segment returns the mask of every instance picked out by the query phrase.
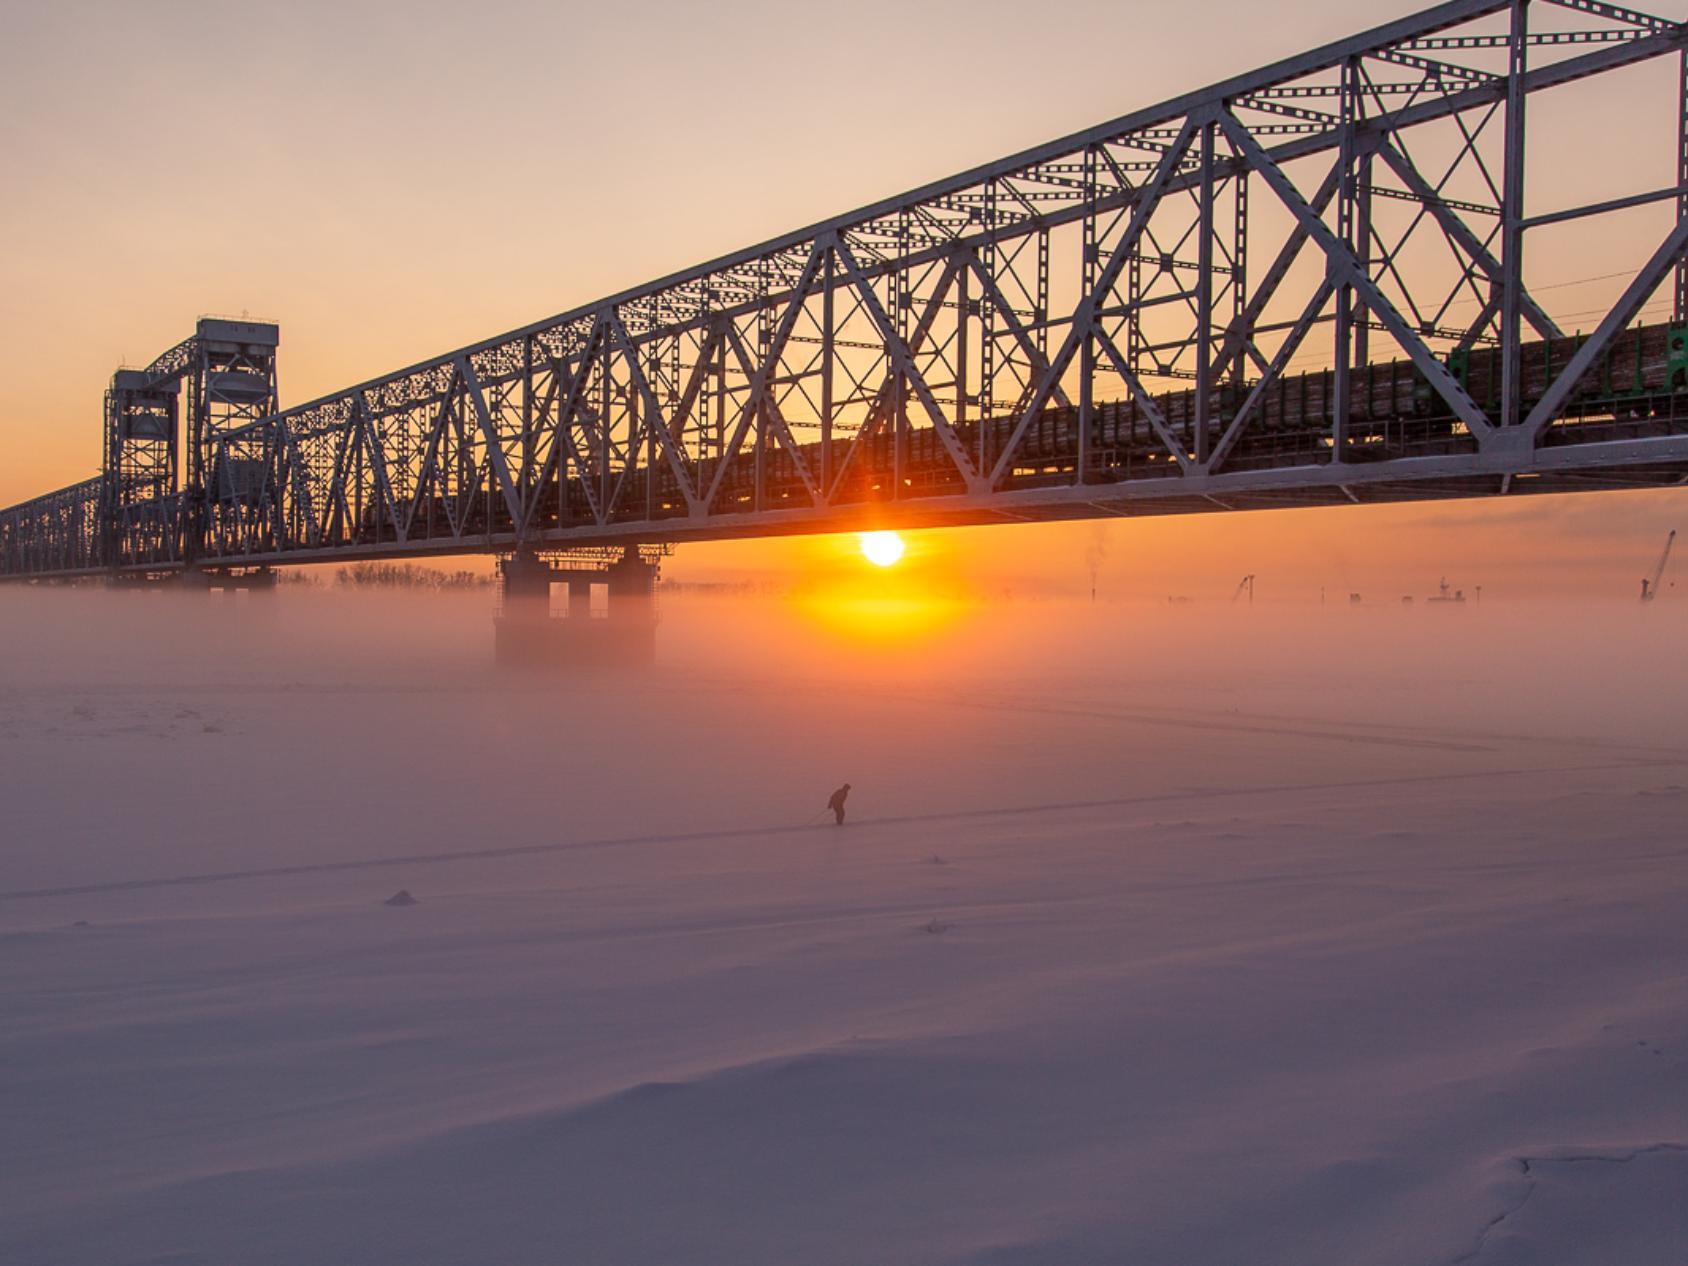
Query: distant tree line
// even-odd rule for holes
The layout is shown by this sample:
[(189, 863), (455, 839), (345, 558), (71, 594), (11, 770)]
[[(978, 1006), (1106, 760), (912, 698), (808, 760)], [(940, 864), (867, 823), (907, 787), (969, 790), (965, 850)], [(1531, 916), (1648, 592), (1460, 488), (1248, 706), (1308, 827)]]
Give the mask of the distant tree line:
[(339, 586), (355, 588), (379, 588), (412, 589), (436, 592), (451, 590), (469, 590), (491, 587), (494, 579), (491, 574), (467, 569), (446, 572), (438, 569), (406, 563), (361, 562), (339, 568), (335, 582)]

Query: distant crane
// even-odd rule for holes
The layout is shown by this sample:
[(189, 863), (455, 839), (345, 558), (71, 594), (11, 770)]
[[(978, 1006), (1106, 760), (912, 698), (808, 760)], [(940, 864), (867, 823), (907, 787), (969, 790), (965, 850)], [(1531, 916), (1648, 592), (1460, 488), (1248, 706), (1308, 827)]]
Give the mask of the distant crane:
[(1239, 582), (1232, 598), (1233, 603), (1240, 599), (1246, 590), (1248, 596), (1249, 606), (1253, 604), (1255, 575), (1251, 573), (1243, 577)]
[(1645, 603), (1655, 599), (1670, 556), (1677, 530), (1673, 529), (1668, 534), (1664, 547), (1651, 577), (1644, 577), (1641, 581), (1640, 600)]

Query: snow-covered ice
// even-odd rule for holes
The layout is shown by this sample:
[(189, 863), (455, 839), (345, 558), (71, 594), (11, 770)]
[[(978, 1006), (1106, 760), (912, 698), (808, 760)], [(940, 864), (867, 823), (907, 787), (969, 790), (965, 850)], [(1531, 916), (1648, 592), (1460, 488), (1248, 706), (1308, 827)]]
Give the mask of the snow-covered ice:
[[(0, 1262), (31, 1266), (266, 1263), (1113, 1266), (1679, 1265), (1688, 1255), (1688, 755), (1680, 648), (1688, 622), (1671, 607), (1268, 610), (1020, 606), (899, 649), (852, 647), (768, 603), (670, 602), (657, 671), (545, 681), (492, 672), (484, 597), (411, 602), (284, 591), (272, 605), (77, 593), (0, 592)], [(851, 780), (848, 826), (817, 825), (827, 793)]]

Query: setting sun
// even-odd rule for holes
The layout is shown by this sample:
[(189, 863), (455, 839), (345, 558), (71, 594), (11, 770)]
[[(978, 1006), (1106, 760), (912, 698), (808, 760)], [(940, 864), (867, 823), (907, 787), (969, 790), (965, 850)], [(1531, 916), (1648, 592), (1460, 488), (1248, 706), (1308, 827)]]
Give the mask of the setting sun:
[(889, 567), (900, 561), (904, 555), (905, 544), (899, 534), (893, 531), (873, 531), (860, 534), (860, 549), (864, 557), (876, 566)]

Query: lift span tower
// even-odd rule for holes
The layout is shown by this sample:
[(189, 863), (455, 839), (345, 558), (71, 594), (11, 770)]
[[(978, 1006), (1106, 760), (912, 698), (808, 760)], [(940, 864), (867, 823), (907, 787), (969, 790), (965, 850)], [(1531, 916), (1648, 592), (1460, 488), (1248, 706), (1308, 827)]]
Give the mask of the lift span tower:
[[(118, 371), (105, 398), (103, 462), (95, 478), (0, 512), (0, 577), (238, 575), (278, 565), (443, 554), (647, 546), (710, 538), (1665, 486), (1688, 482), (1688, 27), (1599, 0), (1454, 0), (1372, 30), (305, 404), (279, 407), (275, 325), (211, 319), (145, 369)], [(1569, 282), (1617, 268), (1593, 311), (1561, 312)]]

